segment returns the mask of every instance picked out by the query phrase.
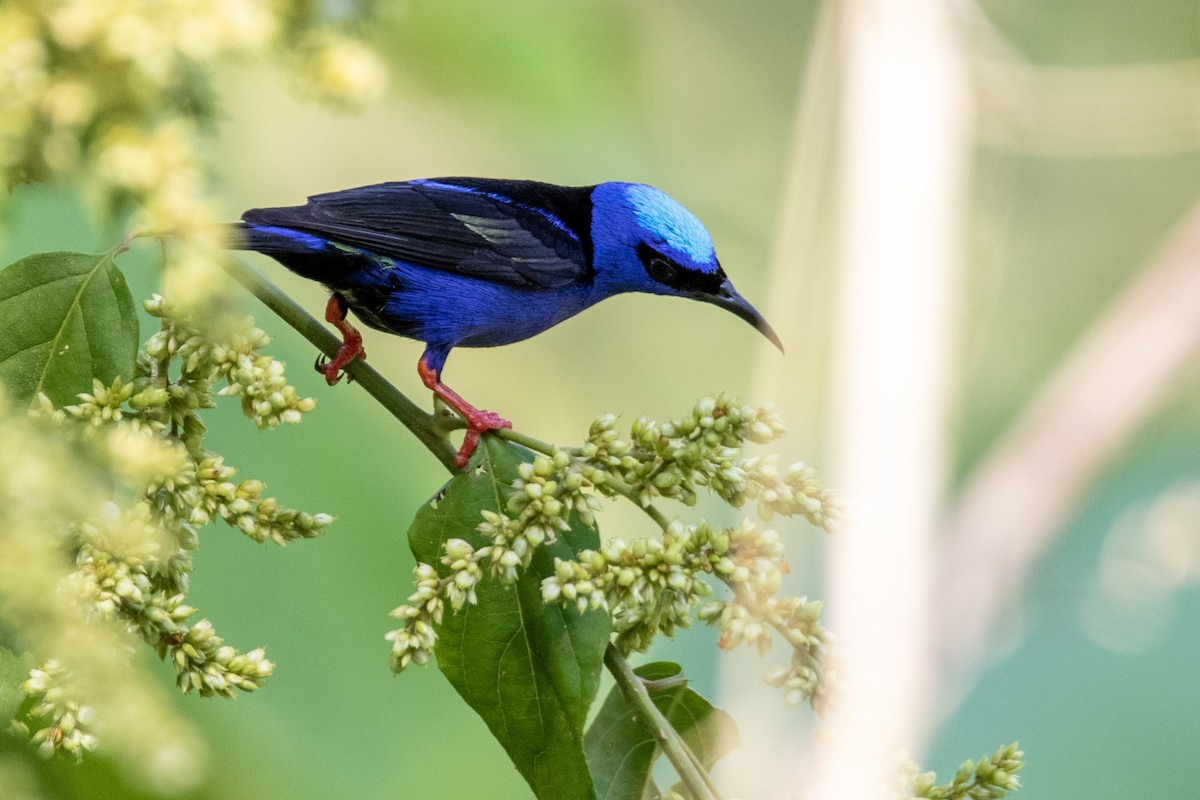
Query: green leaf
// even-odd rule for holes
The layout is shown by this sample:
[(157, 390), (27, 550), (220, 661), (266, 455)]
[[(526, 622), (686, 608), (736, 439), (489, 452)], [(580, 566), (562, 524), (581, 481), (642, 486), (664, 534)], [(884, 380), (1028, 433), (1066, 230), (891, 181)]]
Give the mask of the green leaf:
[[(584, 751), (583, 733), (588, 711), (597, 692), (604, 654), (611, 632), (611, 618), (601, 611), (578, 612), (542, 602), (541, 579), (553, 573), (553, 558), (572, 558), (579, 550), (599, 548), (599, 534), (573, 518), (571, 529), (539, 548), (528, 570), (511, 586), (486, 576), (477, 588), (478, 604), (447, 615), (438, 629), (436, 652), (439, 669), (466, 701), (481, 716), (539, 798), (561, 800), (595, 797)], [(409, 532), (410, 546), (417, 559), (447, 571), (440, 563), (443, 541), (460, 537), (478, 548), (487, 542), (476, 530), (483, 509), (500, 511), (511, 491), (519, 463), (530, 460), (530, 452), (486, 435), (467, 469), (448, 483), (441, 495), (419, 511)]]
[[(661, 751), (654, 736), (653, 728), (640, 718), (619, 687), (613, 687), (587, 732), (584, 743), (599, 800), (640, 800), (658, 796), (650, 772)], [(668, 662), (654, 662), (634, 669), (637, 675), (647, 681), (666, 681), (668, 685), (649, 688), (649, 696), (707, 770), (737, 745), (738, 733), (733, 719), (692, 690), (681, 676), (681, 666)]]
[(23, 258), (0, 271), (0, 380), (17, 403), (27, 403), (42, 391), (57, 405), (69, 404), (82, 392), (91, 392), (93, 377), (108, 385), (117, 377), (132, 380), (139, 337), (136, 309), (125, 278), (113, 262), (115, 251), (98, 255), (67, 252), (42, 253)]
[(26, 697), (21, 685), (28, 678), (32, 664), (29, 658), (13, 651), (0, 642), (0, 726), (5, 724), (14, 717)]

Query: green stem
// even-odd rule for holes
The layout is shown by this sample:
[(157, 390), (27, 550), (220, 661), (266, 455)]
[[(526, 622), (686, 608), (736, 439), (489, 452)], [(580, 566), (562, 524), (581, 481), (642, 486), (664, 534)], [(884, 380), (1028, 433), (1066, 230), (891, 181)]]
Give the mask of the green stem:
[(554, 445), (543, 441), (513, 429), (501, 429), (494, 431), (494, 434), (500, 438), (523, 446), (530, 449), (548, 456), (553, 456), (556, 449)]
[[(400, 422), (407, 427), (448, 470), (455, 472), (455, 451), (436, 424), (436, 418), (423, 410), (386, 380), (382, 375), (362, 359), (355, 359), (346, 369), (347, 373)], [(270, 309), (331, 359), (342, 343), (327, 328), (256, 270), (236, 259), (229, 259), (226, 263), (227, 271)]]
[(632, 493), (624, 495), (633, 501), (637, 505), (653, 520), (665, 531), (670, 526), (670, 520), (653, 505), (647, 505), (643, 506), (634, 496), (633, 498)]
[(653, 702), (644, 684), (613, 645), (609, 643), (604, 656), (604, 662), (628, 701), (644, 719), (665, 754), (688, 789), (696, 800), (720, 800), (720, 796), (707, 772), (671, 724)]
[(609, 475), (606, 479), (605, 486), (612, 489), (618, 494), (629, 500), (646, 514), (664, 531), (669, 527), (671, 521), (653, 504), (644, 505), (636, 495), (632, 486)]
[[(644, 684), (610, 642), (605, 653), (604, 662), (632, 706), (640, 712), (649, 723), (662, 749), (696, 800), (720, 800), (720, 796), (707, 771), (679, 734), (653, 703)], [(362, 359), (355, 359), (345, 371), (399, 421), (411, 431), (451, 473), (456, 473), (455, 452), (445, 437), (435, 416), (422, 410)], [(325, 354), (333, 358), (342, 343), (317, 320), (256, 270), (235, 259), (226, 261), (226, 270), (271, 310)], [(547, 455), (553, 455), (555, 446), (514, 430), (505, 429), (495, 432), (498, 437)], [(654, 506), (643, 506), (636, 498), (631, 486), (611, 479), (609, 485), (644, 511), (664, 530), (670, 522)]]

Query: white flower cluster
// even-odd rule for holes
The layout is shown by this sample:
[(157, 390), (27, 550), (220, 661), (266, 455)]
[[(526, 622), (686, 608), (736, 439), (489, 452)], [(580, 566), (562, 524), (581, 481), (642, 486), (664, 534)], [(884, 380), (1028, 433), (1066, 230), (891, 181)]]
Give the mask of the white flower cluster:
[(407, 604), (399, 606), (390, 615), (404, 621), (403, 627), (387, 634), (387, 640), (393, 642), (390, 663), (392, 671), (398, 674), (413, 663), (421, 665), (426, 663), (433, 651), (437, 638), (434, 626), (443, 620), (444, 606), (441, 595), (447, 583), (440, 579), (435, 568), (429, 564), (419, 563), (415, 569), (417, 579), (414, 593), (409, 596)]
[(610, 414), (597, 419), (591, 427), (581, 455), (591, 464), (633, 488), (638, 501), (647, 506), (656, 497), (680, 500), (687, 505), (695, 505), (698, 487), (705, 486), (724, 496), (730, 481), (739, 480), (736, 460), (756, 413), (752, 407), (740, 405), (722, 396), (702, 398), (689, 416), (663, 423), (642, 416), (632, 425), (629, 440), (623, 439), (615, 431), (616, 416)]
[[(418, 592), (393, 613), (407, 624), (388, 636), (393, 643), (393, 668), (426, 661), (436, 641), (436, 627), (448, 601), (452, 612), (476, 601), (476, 588), (487, 572), (503, 582), (513, 582), (529, 565), (537, 547), (567, 528), (571, 512), (590, 523), (600, 503), (597, 494), (626, 496), (644, 506), (664, 527), (661, 539), (611, 540), (598, 550), (582, 551), (575, 560), (555, 559), (555, 572), (541, 581), (543, 601), (585, 610), (599, 608), (611, 613), (616, 646), (624, 653), (647, 650), (654, 638), (690, 625), (693, 615), (720, 629), (719, 645), (728, 649), (751, 643), (765, 654), (778, 634), (792, 647), (791, 664), (771, 671), (768, 682), (783, 689), (787, 703), (822, 702), (827, 682), (820, 672), (829, 648), (829, 637), (819, 623), (820, 603), (777, 595), (788, 566), (780, 534), (748, 519), (735, 528), (714, 530), (706, 523), (691, 526), (666, 521), (650, 504), (659, 496), (694, 504), (699, 487), (706, 487), (735, 507), (754, 499), (763, 518), (799, 515), (824, 528), (836, 517), (836, 502), (807, 465), (797, 463), (781, 474), (773, 457), (742, 458), (745, 441), (770, 441), (783, 434), (782, 422), (770, 407), (754, 408), (722, 396), (702, 398), (688, 417), (663, 423), (641, 418), (633, 426), (628, 440), (617, 433), (613, 414), (593, 422), (585, 445), (578, 451), (557, 450), (523, 466), (501, 513), (484, 509), (478, 531), (490, 541), (480, 548), (458, 538), (445, 542), (441, 562), (449, 571), (441, 579), (432, 565), (418, 565)], [(731, 600), (713, 600), (714, 589), (705, 576), (715, 576), (733, 591)]]
[(243, 411), (260, 428), (273, 428), (282, 423), (294, 424), (315, 407), (315, 399), (300, 397), (284, 377), (284, 364), (260, 352), (271, 341), (269, 336), (246, 319), (236, 329), (223, 333), (221, 341), (214, 341), (191, 326), (173, 303), (157, 294), (144, 303), (145, 311), (162, 321), (162, 329), (151, 337), (145, 345), (145, 354), (159, 366), (172, 359), (180, 363), (180, 377), (168, 386), (173, 416), (179, 420), (200, 408), (213, 407), (212, 383), (223, 378), (228, 384), (218, 392), (221, 396), (241, 396)]
[(322, 513), (312, 514), (282, 506), (275, 498), (262, 496), (266, 486), (260, 481), (248, 478), (235, 484), (236, 469), (226, 465), (220, 455), (206, 454), (196, 466), (196, 479), (201, 495), (199, 501), (191, 508), (191, 521), (200, 525), (217, 516), (259, 543), (269, 539), (281, 545), (299, 538), (314, 538), (334, 519), (330, 515)]
[(1017, 742), (1013, 742), (974, 762), (969, 760), (962, 763), (949, 783), (941, 785), (936, 784), (937, 778), (935, 772), (919, 772), (915, 764), (909, 764), (909, 773), (904, 781), (904, 797), (925, 800), (997, 800), (1020, 788), (1021, 783), (1017, 773), (1024, 767), (1024, 752), (1020, 750)]
[(664, 531), (661, 540), (640, 538), (628, 543), (620, 539), (611, 540), (599, 551), (582, 551), (577, 561), (555, 559), (555, 574), (542, 580), (542, 595), (545, 602), (575, 605), (581, 611), (587, 608), (606, 608), (612, 615), (617, 646), (624, 653), (646, 650), (656, 635), (672, 636), (677, 626), (690, 626), (692, 609), (714, 591), (700, 576), (722, 558), (729, 541), (722, 533), (713, 534), (706, 525), (686, 527), (675, 521)]
[(22, 688), (28, 696), (35, 699), (29, 711), (29, 716), (35, 719), (46, 720), (47, 724), (32, 732), (30, 739), (44, 758), (59, 752), (72, 756), (77, 760), (82, 758), (84, 751), (94, 750), (99, 741), (91, 731), (95, 715), (94, 709), (86, 705), (82, 705), (63, 683), (67, 672), (57, 660), (50, 660), (41, 666), (30, 671), (30, 676)]
[(642, 417), (633, 424), (628, 441), (615, 432), (616, 416), (609, 414), (594, 421), (581, 454), (587, 463), (629, 487), (638, 501), (647, 506), (655, 497), (676, 499), (690, 506), (696, 502), (698, 487), (706, 487), (736, 508), (755, 499), (760, 517), (767, 521), (777, 514), (785, 516), (801, 515), (819, 527), (828, 528), (837, 516), (837, 504), (833, 495), (822, 487), (813, 469), (802, 463), (793, 464), (780, 475), (776, 456), (740, 457), (745, 442), (766, 443), (785, 435), (783, 422), (771, 405), (748, 406), (722, 395), (702, 398), (688, 416), (662, 423)]
[(573, 511), (590, 526), (601, 503), (594, 493), (595, 486), (585, 473), (595, 476), (585, 465), (575, 464), (568, 454), (560, 450), (551, 457), (540, 455), (531, 463), (523, 463), (518, 468), (519, 476), (506, 503), (506, 515), (484, 510), (482, 514), (484, 520), (476, 530), (491, 540), (491, 544), (469, 554), (473, 563), (488, 561), (492, 573), (507, 583), (515, 580), (520, 570), (527, 567), (535, 549), (544, 542), (554, 541), (557, 532), (569, 529), (569, 516)]
[[(820, 603), (801, 598), (776, 596), (787, 567), (779, 534), (746, 520), (737, 528), (712, 531), (707, 524), (686, 527), (675, 521), (664, 531), (662, 539), (612, 540), (599, 551), (582, 551), (577, 561), (555, 560), (555, 574), (542, 580), (543, 600), (573, 605), (580, 609), (605, 608), (612, 614), (616, 644), (622, 652), (646, 650), (658, 635), (672, 636), (676, 627), (690, 627), (693, 610), (699, 619), (720, 629), (719, 645), (726, 650), (750, 643), (764, 654), (771, 648), (776, 632), (793, 648), (792, 666), (768, 673), (767, 682), (784, 689), (788, 704), (813, 700), (823, 686), (819, 676), (829, 637), (819, 623)], [(706, 573), (718, 577), (734, 592), (732, 601), (710, 600), (714, 589), (702, 578)]]
[[(113, 423), (127, 421), (134, 427), (139, 427), (142, 421), (139, 414), (130, 415), (130, 409), (142, 410), (148, 407), (163, 405), (167, 399), (165, 390), (143, 381), (140, 387), (132, 383), (124, 383), (118, 376), (110, 387), (93, 378), (92, 392), (78, 394), (79, 403), (64, 407), (60, 416), (66, 415), (97, 428)], [(56, 412), (48, 398), (39, 395), (36, 411), (43, 416), (54, 417)], [(157, 429), (162, 427), (150, 422)]]
[(437, 641), (433, 624), (441, 622), (445, 599), (454, 612), (477, 601), (475, 589), (484, 577), (484, 570), (503, 582), (511, 584), (528, 565), (537, 547), (548, 541), (554, 541), (558, 532), (569, 529), (568, 517), (574, 512), (588, 524), (592, 523), (600, 502), (588, 476), (595, 471), (562, 451), (557, 451), (551, 456), (538, 455), (533, 462), (519, 465), (517, 479), (505, 505), (505, 515), (486, 509), (476, 530), (491, 541), (478, 549), (463, 539), (455, 538), (445, 541), (441, 561), (450, 571), (447, 577), (439, 579), (434, 567), (425, 563), (417, 565), (417, 588), (406, 604), (394, 609), (392, 616), (405, 621), (404, 627), (388, 633), (387, 639), (393, 643), (391, 668), (398, 673), (412, 663), (424, 664)]
[[(235, 481), (236, 471), (202, 446), (205, 427), (197, 412), (214, 404), (213, 381), (224, 379), (229, 384), (220, 394), (241, 396), (245, 412), (261, 429), (296, 420), (314, 404), (299, 398), (284, 377), (282, 364), (258, 351), (268, 341), (262, 332), (246, 324), (215, 342), (177, 319), (171, 304), (156, 296), (145, 305), (163, 326), (144, 346), (133, 382), (97, 383), (74, 404), (57, 410), (42, 396), (32, 415), (61, 439), (88, 453), (83, 462), (107, 471), (105, 479), (92, 479), (100, 493), (102, 485), (115, 480), (126, 500), (123, 509), (111, 501), (68, 514), (69, 524), (59, 524), (63, 574), (57, 579), (81, 620), (115, 622), (119, 628), (142, 639), (175, 667), (179, 688), (206, 696), (258, 689), (274, 668), (260, 648), (243, 653), (223, 642), (207, 620), (189, 621), (196, 611), (185, 601), (192, 553), (198, 543), (196, 528), (218, 517), (258, 542), (270, 539), (278, 543), (317, 536), (332, 517), (289, 509), (265, 494), (263, 482), (251, 479)], [(93, 743), (78, 711), (86, 704), (75, 697), (93, 697), (96, 689), (85, 665), (73, 661), (36, 672), (26, 686), (36, 709), (32, 734), (43, 750), (77, 755)], [(55, 648), (32, 649), (53, 661)], [(32, 476), (42, 473), (28, 466), (19, 472)], [(6, 596), (5, 582), (0, 578), (0, 599)]]
[(768, 522), (775, 516), (804, 516), (812, 525), (833, 531), (840, 513), (840, 505), (836, 497), (820, 483), (814, 468), (802, 462), (793, 463), (780, 474), (776, 455), (745, 458), (738, 465), (744, 475), (739, 492), (729, 499), (738, 506), (746, 500), (756, 500), (758, 516)]
[[(798, 705), (807, 701), (819, 712), (824, 710), (829, 700), (830, 687), (835, 685), (835, 674), (831, 658), (832, 636), (820, 625), (819, 618), (822, 605), (819, 601), (810, 601), (804, 597), (768, 598), (755, 607), (754, 616), (767, 622), (781, 634), (792, 648), (790, 664), (775, 666), (764, 676), (768, 684), (783, 690), (785, 703), (789, 705)], [(726, 647), (736, 646), (736, 639), (731, 639)]]
[[(123, 511), (111, 500), (115, 487), (119, 496), (136, 494), (142, 483), (126, 482), (127, 472), (108, 462), (105, 429), (90, 425), (72, 425), (79, 437), (63, 436), (63, 425), (8, 405), (0, 391), (0, 553), (0, 622), (9, 633), (7, 645), (42, 662), (24, 687), (30, 698), (12, 729), (30, 736), (43, 754), (60, 753), (78, 758), (100, 736), (112, 756), (154, 785), (191, 788), (199, 773), (200, 745), (189, 726), (178, 717), (139, 662), (130, 658), (131, 637), (124, 619), (108, 622), (117, 605), (95, 605), (79, 589), (82, 577), (77, 569), (84, 547), (104, 548), (137, 565), (160, 564), (168, 536), (141, 501)], [(112, 588), (127, 594), (139, 589), (130, 569), (124, 580), (113, 581)], [(170, 771), (159, 769), (166, 751), (181, 754)]]

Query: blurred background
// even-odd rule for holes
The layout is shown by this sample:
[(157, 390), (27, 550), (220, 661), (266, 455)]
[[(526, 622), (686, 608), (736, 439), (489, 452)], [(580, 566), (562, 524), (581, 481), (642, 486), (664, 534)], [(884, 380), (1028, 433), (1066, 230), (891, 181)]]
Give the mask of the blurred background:
[[(937, 106), (958, 129), (949, 256), (929, 314), (943, 316), (934, 414), (942, 438), (932, 444), (939, 524), (913, 545), (928, 582), (914, 588), (927, 602), (918, 663), (925, 684), (912, 740), (913, 758), (950, 775), (959, 762), (1018, 738), (1029, 757), (1020, 798), (1197, 797), (1200, 763), (1200, 376), (1195, 368), (1196, 331), (1144, 326), (1171, 316), (1153, 299), (1185, 296), (1200, 267), (1194, 207), (1200, 186), (1200, 13), (1194, 1), (990, 0), (949, 10), (963, 91), (953, 106)], [(295, 97), (284, 74), (255, 64), (234, 65), (219, 76), (222, 117), (209, 155), (229, 219), (247, 207), (300, 203), (306, 195), (380, 181), (451, 175), (533, 178), (563, 184), (632, 180), (656, 185), (671, 193), (704, 221), (738, 288), (772, 320), (789, 346), (785, 357), (765, 345), (743, 322), (708, 307), (652, 297), (615, 298), (534, 339), (498, 350), (455, 350), (446, 381), (482, 407), (501, 411), (522, 431), (567, 445), (584, 436), (590, 420), (607, 411), (669, 418), (690, 408), (696, 397), (723, 391), (780, 405), (793, 434), (781, 445), (785, 459), (804, 458), (835, 478), (854, 459), (839, 451), (839, 332), (856, 317), (837, 298), (848, 242), (872, 235), (847, 228), (843, 175), (856, 149), (846, 128), (842, 70), (854, 62), (846, 42), (852, 20), (837, 3), (711, 1), (381, 3), (366, 38), (389, 60), (390, 87), (384, 100), (357, 116), (330, 112)], [(314, 354), (297, 335), (245, 297), (244, 309), (273, 335), (299, 389), (319, 399), (319, 409), (300, 426), (258, 434), (231, 403), (217, 410), (209, 445), (284, 502), (339, 519), (322, 537), (277, 551), (216, 524), (202, 534), (191, 600), (232, 645), (263, 646), (279, 666), (264, 690), (233, 702), (178, 698), (182, 710), (203, 727), (214, 771), (194, 798), (528, 797), (528, 789), (474, 714), (432, 668), (393, 678), (387, 668), (389, 612), (410, 590), (411, 556), (404, 535), (414, 512), (446, 480), (440, 465), (355, 386), (326, 387), (309, 366)], [(760, 683), (769, 661), (717, 652), (709, 631), (689, 630), (649, 655), (683, 663), (698, 687), (741, 722), (742, 746), (717, 770), (729, 794), (747, 798), (798, 795), (815, 746), (811, 709), (784, 709), (777, 691)], [(3, 264), (35, 251), (113, 247), (121, 234), (100, 221), (84, 199), (62, 185), (29, 185), (14, 190)], [(1082, 394), (1094, 402), (1071, 414), (1069, 377), (1078, 344), (1105, 324), (1134, 285), (1183, 258), (1112, 340), (1137, 344)], [(999, 451), (1043, 489), (991, 504), (986, 530), (958, 529), (963, 493), (979, 488)], [(824, 536), (797, 523), (786, 524), (796, 594), (846, 596), (829, 584)], [(366, 333), (372, 363), (412, 397), (426, 399), (414, 369), (421, 345)], [(55, 772), (65, 797), (132, 797), (103, 764)], [(1097, 435), (1054, 438), (1054, 413), (1028, 421), (1034, 398), (1070, 418), (1094, 415)], [(142, 247), (121, 260), (136, 298), (157, 285), (155, 253)], [(322, 290), (266, 260), (255, 262), (315, 314)], [(636, 514), (614, 506), (601, 531), (622, 536), (650, 534)], [(925, 114), (921, 86), (897, 105)], [(1038, 458), (1065, 460), (1065, 473), (1040, 472)], [(886, 590), (871, 583), (850, 587), (866, 596)], [(1155, 370), (1157, 352), (1178, 354)]]

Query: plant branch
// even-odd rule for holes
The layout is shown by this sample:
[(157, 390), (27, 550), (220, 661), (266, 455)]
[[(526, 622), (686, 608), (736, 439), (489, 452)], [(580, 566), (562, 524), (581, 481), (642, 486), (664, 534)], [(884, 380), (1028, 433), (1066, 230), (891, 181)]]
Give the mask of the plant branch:
[(613, 645), (609, 644), (605, 652), (604, 663), (612, 674), (627, 700), (641, 715), (650, 728), (663, 751), (694, 798), (698, 800), (720, 800), (720, 795), (706, 771), (671, 724), (653, 702), (644, 684)]
[[(454, 463), (455, 453), (438, 424), (435, 416), (424, 411), (362, 359), (355, 359), (346, 368), (346, 373), (417, 437), (436, 458), (452, 473), (456, 471)], [(256, 270), (237, 259), (231, 258), (225, 262), (226, 271), (283, 320), (329, 357), (335, 355), (341, 343), (327, 328)]]
[(494, 434), (500, 438), (520, 445), (545, 455), (553, 457), (557, 448), (552, 444), (540, 440), (516, 430), (509, 428), (494, 431)]

